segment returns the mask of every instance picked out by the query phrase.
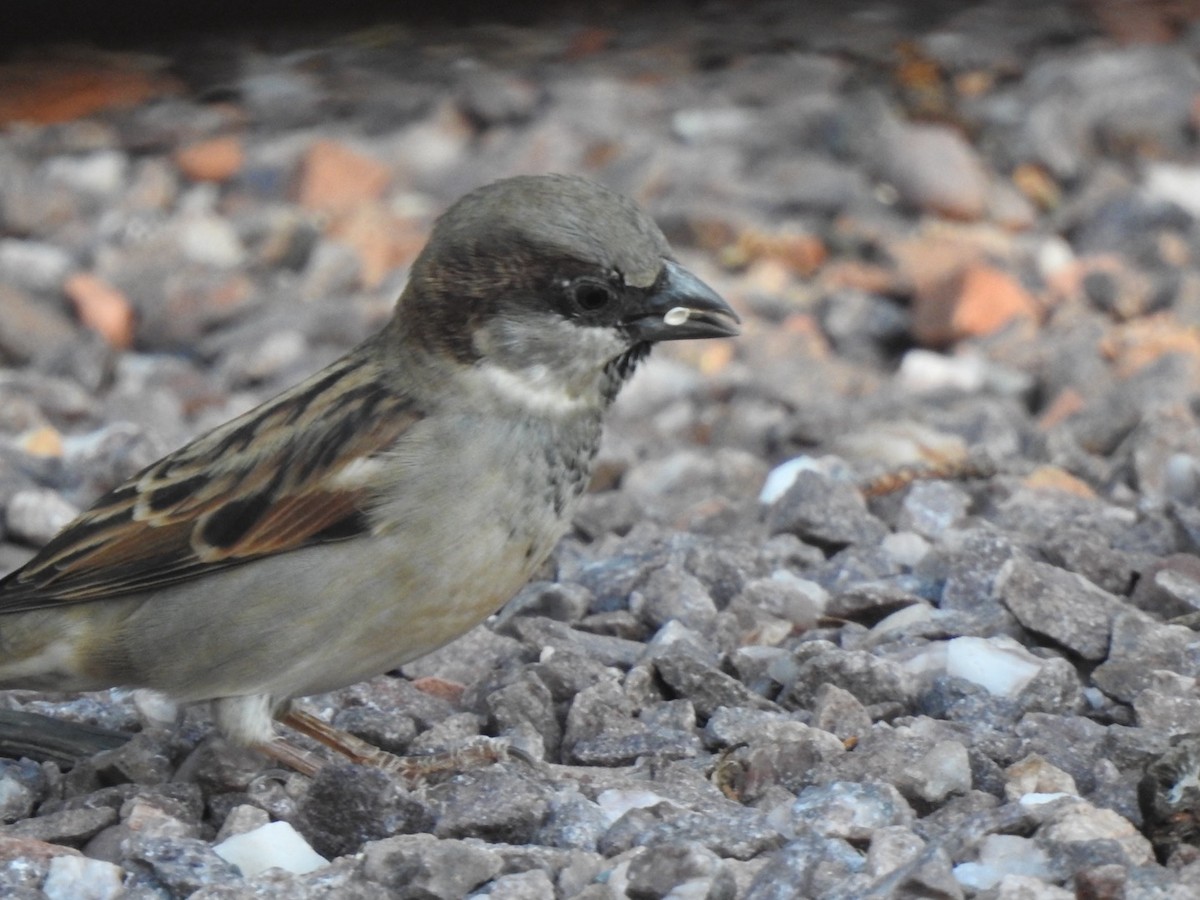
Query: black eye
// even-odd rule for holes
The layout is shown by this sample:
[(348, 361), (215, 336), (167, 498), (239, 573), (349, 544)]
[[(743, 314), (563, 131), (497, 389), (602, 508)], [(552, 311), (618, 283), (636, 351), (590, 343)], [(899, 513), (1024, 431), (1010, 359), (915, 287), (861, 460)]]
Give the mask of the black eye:
[(612, 289), (606, 285), (595, 281), (581, 281), (572, 286), (572, 297), (577, 307), (584, 312), (596, 312), (602, 310), (615, 300), (615, 295)]

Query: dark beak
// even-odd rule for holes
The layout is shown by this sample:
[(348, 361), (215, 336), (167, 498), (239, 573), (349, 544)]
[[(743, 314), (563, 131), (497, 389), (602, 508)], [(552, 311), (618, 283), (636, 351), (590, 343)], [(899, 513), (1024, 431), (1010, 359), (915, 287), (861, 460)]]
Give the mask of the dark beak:
[(740, 320), (734, 311), (716, 292), (688, 270), (671, 260), (665, 260), (663, 275), (626, 322), (632, 338), (637, 342), (655, 342), (667, 340), (695, 339), (736, 336), (740, 333), (737, 324)]

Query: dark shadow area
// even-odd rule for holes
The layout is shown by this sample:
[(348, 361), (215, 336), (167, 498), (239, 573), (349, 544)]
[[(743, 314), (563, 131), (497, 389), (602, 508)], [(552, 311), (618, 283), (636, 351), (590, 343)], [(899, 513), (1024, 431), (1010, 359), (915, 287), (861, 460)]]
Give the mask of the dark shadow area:
[(474, 21), (494, 21), (516, 24), (530, 23), (550, 12), (578, 9), (593, 17), (620, 10), (620, 3), (582, 5), (574, 2), (510, 3), (497, 4), (478, 0), (445, 0), (437, 3), (376, 0), (331, 3), (326, 0), (254, 0), (248, 3), (232, 0), (180, 3), (157, 0), (117, 0), (111, 3), (89, 0), (61, 3), (17, 1), (4, 4), (0, 20), (0, 53), (35, 44), (83, 41), (119, 48), (230, 31), (299, 31), (370, 27), (373, 23), (399, 20), (410, 23), (459, 25)]

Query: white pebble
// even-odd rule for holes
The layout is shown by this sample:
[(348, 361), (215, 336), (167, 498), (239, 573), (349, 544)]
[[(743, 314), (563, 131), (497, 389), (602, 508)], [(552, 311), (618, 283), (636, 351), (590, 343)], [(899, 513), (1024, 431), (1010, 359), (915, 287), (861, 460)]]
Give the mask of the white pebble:
[(106, 861), (79, 856), (63, 856), (53, 857), (49, 863), (47, 876), (40, 890), (51, 900), (107, 900), (120, 896), (123, 892), (123, 870), (118, 866)]
[(193, 262), (223, 269), (230, 269), (241, 265), (245, 258), (245, 250), (233, 226), (226, 220), (217, 216), (200, 214), (188, 218), (180, 225), (179, 242), (181, 253)]
[(947, 674), (965, 679), (983, 687), (991, 694), (1006, 697), (1015, 697), (1042, 669), (1039, 660), (1010, 638), (999, 637), (988, 639), (970, 636), (965, 636), (949, 640), (947, 650)]
[(32, 290), (48, 292), (59, 290), (72, 265), (72, 259), (65, 251), (48, 243), (16, 239), (0, 239), (0, 279)]
[(288, 823), (280, 821), (265, 825), (251, 831), (233, 836), (214, 846), (216, 854), (239, 869), (245, 877), (252, 877), (270, 868), (278, 868), (298, 875), (308, 873), (327, 865), (328, 860), (316, 853), (300, 834)]
[(871, 634), (876, 637), (908, 626), (912, 624), (931, 620), (933, 616), (933, 609), (928, 603), (915, 603), (898, 610), (888, 615), (875, 624), (871, 629)]
[(1150, 163), (1146, 168), (1143, 192), (1149, 199), (1179, 206), (1193, 216), (1200, 215), (1200, 167), (1167, 162)]
[(29, 488), (16, 491), (10, 499), (5, 514), (7, 529), (13, 537), (35, 546), (40, 546), (48, 541), (79, 514), (78, 509), (53, 490), (44, 488)]
[(971, 789), (973, 783), (967, 748), (957, 741), (939, 741), (913, 768), (917, 789), (921, 797), (928, 802), (937, 803), (951, 795), (965, 793)]
[(904, 355), (896, 377), (901, 386), (909, 392), (919, 394), (945, 390), (957, 390), (967, 393), (976, 393), (984, 387), (986, 379), (986, 365), (981, 355), (967, 352), (953, 357), (922, 349), (912, 349)]
[(896, 564), (911, 568), (916, 566), (927, 554), (931, 548), (929, 541), (912, 531), (903, 531), (886, 535), (881, 543), (881, 548)]
[(1035, 792), (1022, 795), (1018, 802), (1020, 805), (1028, 807), (1038, 806), (1050, 803), (1066, 798), (1079, 799), (1076, 795), (1066, 792)]
[(965, 863), (954, 868), (954, 876), (962, 886), (975, 891), (988, 890), (996, 885), (1007, 875), (1019, 875), (1048, 880), (1054, 878), (1048, 855), (1032, 839), (1011, 835), (992, 834), (985, 838), (979, 850), (979, 862)]
[(106, 150), (79, 157), (69, 156), (58, 157), (47, 163), (45, 171), (48, 180), (54, 181), (81, 192), (99, 197), (113, 196), (124, 188), (128, 167), (128, 159), (120, 151)]
[(1075, 255), (1069, 243), (1064, 239), (1056, 235), (1042, 241), (1037, 248), (1036, 259), (1039, 274), (1045, 279), (1049, 278), (1063, 271), (1075, 261)]
[(653, 807), (660, 803), (667, 802), (665, 797), (648, 790), (609, 789), (600, 792), (596, 801), (609, 823), (614, 823), (630, 810)]
[(808, 456), (801, 456), (783, 462), (769, 472), (760, 491), (759, 502), (764, 505), (770, 505), (774, 503), (786, 493), (801, 472), (818, 470), (815, 459)]

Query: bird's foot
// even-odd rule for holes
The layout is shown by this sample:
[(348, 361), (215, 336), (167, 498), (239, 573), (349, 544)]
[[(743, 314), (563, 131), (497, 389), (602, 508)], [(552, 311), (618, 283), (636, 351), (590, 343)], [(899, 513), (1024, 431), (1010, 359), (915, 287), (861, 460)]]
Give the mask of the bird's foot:
[[(280, 716), (280, 721), (294, 730), (306, 735), (357, 764), (372, 766), (400, 776), (410, 783), (419, 783), (433, 776), (484, 767), (508, 759), (519, 759), (531, 763), (535, 762), (529, 755), (498, 739), (482, 738), (463, 747), (439, 753), (410, 756), (398, 756), (373, 745), (306, 712), (293, 708)], [(306, 775), (314, 775), (323, 765), (313, 754), (293, 746), (282, 738), (259, 748), (266, 754)]]

